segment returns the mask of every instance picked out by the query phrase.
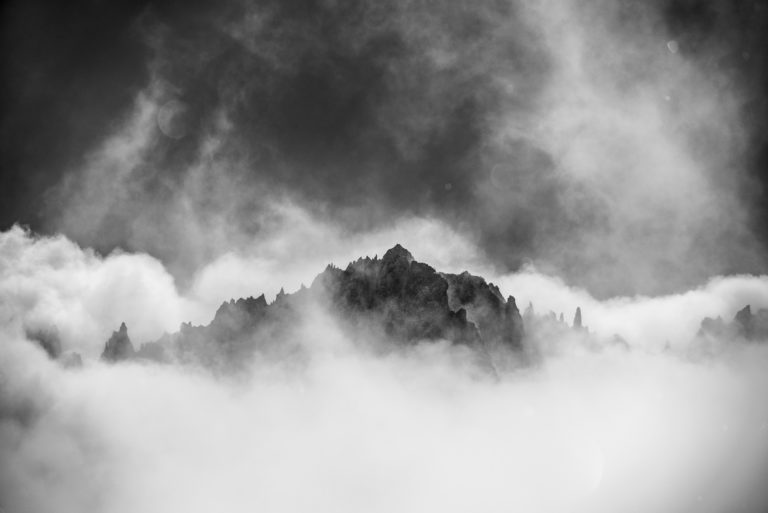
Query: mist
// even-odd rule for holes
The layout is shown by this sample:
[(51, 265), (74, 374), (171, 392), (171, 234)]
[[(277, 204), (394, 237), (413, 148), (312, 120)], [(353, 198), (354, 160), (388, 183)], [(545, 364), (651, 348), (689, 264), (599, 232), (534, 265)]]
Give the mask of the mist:
[[(598, 300), (560, 280), (534, 271), (493, 277), (504, 291), (532, 301), (541, 311), (581, 305), (585, 323), (597, 337), (618, 331), (630, 344), (631, 350), (605, 345), (597, 351), (570, 335), (540, 345), (544, 358), (535, 365), (491, 373), (474, 360), (469, 349), (440, 342), (424, 342), (408, 348), (391, 343), (384, 352), (372, 349), (377, 342), (350, 338), (335, 316), (320, 305), (303, 314), (291, 336), (300, 342), (306, 356), (300, 360), (256, 358), (244, 374), (217, 376), (200, 367), (129, 362), (111, 365), (97, 359), (106, 338), (120, 320), (127, 320), (136, 342), (176, 329), (175, 319), (209, 321), (213, 310), (198, 298), (181, 295), (163, 264), (146, 255), (122, 253), (101, 256), (62, 237), (44, 238), (16, 229), (2, 234), (2, 439), (1, 506), (8, 511), (202, 511), (214, 508), (226, 511), (387, 511), (532, 509), (538, 511), (617, 511), (640, 506), (657, 511), (761, 511), (766, 502), (763, 484), (768, 468), (768, 414), (763, 395), (767, 385), (768, 347), (727, 340), (723, 350), (703, 358), (690, 351), (699, 321), (706, 315), (730, 317), (745, 302), (768, 307), (768, 279), (761, 277), (718, 278), (682, 295)], [(24, 335), (30, 326), (44, 322), (57, 324), (64, 351), (84, 354), (83, 367), (63, 367)], [(428, 255), (450, 234), (454, 239), (453, 265), (482, 264), (473, 245), (422, 219), (420, 245)], [(397, 230), (372, 236), (378, 242), (397, 236)], [(237, 277), (242, 267), (226, 266)], [(354, 248), (373, 242), (352, 240)]]
[[(0, 513), (180, 511), (344, 512), (348, 511), (729, 512), (763, 513), (768, 507), (768, 344), (731, 328), (705, 334), (703, 319), (725, 326), (749, 305), (756, 314), (768, 309), (766, 41), (768, 10), (758, 2), (735, 3), (716, 0), (482, 0), (473, 2), (418, 0), (228, 0), (218, 3), (141, 0), (63, 8), (28, 0), (4, 7), (2, 65), (6, 73), (0, 141)], [(430, 272), (479, 275), (524, 325), (521, 347), (480, 347), (439, 338), (403, 342), (370, 319), (354, 319), (319, 295), (307, 297), (283, 331), (246, 333), (254, 353), (228, 372), (191, 360), (109, 362), (104, 345), (123, 323), (135, 347), (212, 321), (223, 302), (264, 295), (267, 303), (304, 289), (331, 263), (340, 272), (359, 258), (381, 256), (398, 243)], [(450, 313), (481, 336), (462, 308)]]

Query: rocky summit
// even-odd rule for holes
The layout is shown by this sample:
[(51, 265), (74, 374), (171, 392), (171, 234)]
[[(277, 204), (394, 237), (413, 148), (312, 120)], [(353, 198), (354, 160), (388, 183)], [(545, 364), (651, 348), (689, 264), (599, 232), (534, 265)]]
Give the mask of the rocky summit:
[[(144, 360), (200, 364), (213, 369), (230, 370), (246, 364), (256, 355), (279, 358), (288, 361), (312, 344), (316, 326), (304, 322), (318, 311), (328, 314), (351, 339), (360, 343), (381, 342), (381, 347), (406, 346), (423, 342), (442, 341), (471, 349), (482, 363), (498, 363), (494, 356), (512, 355), (515, 360), (536, 358), (537, 351), (547, 351), (553, 340), (579, 341), (587, 348), (597, 350), (607, 347), (631, 348), (618, 334), (606, 339), (596, 336), (583, 324), (581, 307), (576, 309), (572, 325), (566, 324), (563, 314), (536, 315), (531, 304), (522, 317), (514, 297), (504, 298), (497, 286), (467, 272), (456, 274), (442, 273), (425, 263), (418, 262), (408, 250), (397, 244), (380, 258), (364, 257), (350, 263), (343, 269), (330, 264), (307, 286), (291, 294), (280, 291), (271, 303), (262, 295), (223, 302), (208, 325), (199, 326), (183, 323), (178, 331), (134, 348), (124, 322), (106, 343), (102, 356), (105, 361)], [(732, 322), (707, 318), (703, 320), (697, 338), (705, 342), (735, 340), (760, 342), (768, 339), (768, 310), (754, 312), (747, 306), (738, 312)], [(29, 334), (54, 358), (60, 352), (55, 337), (39, 328)]]
[(218, 309), (211, 323), (206, 326), (183, 324), (177, 333), (165, 335), (158, 340), (144, 344), (135, 352), (124, 323), (107, 342), (102, 357), (110, 361), (137, 359), (193, 361), (211, 366), (230, 365), (245, 361), (256, 352), (286, 354), (297, 350), (300, 336), (296, 331), (304, 314), (320, 307), (335, 315), (353, 335), (364, 332), (367, 338), (380, 338), (396, 344), (411, 344), (427, 341), (445, 341), (484, 351), (503, 348), (521, 350), (523, 342), (523, 322), (514, 297), (504, 298), (496, 286), (466, 272), (459, 274), (440, 273), (427, 264), (416, 261), (408, 250), (398, 244), (386, 252), (382, 258), (360, 258), (343, 269), (330, 265), (316, 277), (309, 288), (304, 287), (292, 294), (279, 293), (273, 303), (268, 303), (263, 295), (224, 302)]
[(109, 339), (105, 344), (105, 348), (102, 354), (102, 359), (108, 361), (117, 361), (133, 357), (136, 354), (132, 343), (129, 337), (126, 324), (123, 322), (117, 331), (114, 331)]
[(735, 314), (734, 319), (730, 322), (726, 322), (720, 317), (714, 319), (707, 317), (701, 322), (698, 337), (704, 339), (712, 339), (743, 340), (749, 342), (760, 342), (768, 340), (768, 310), (762, 309), (753, 314), (750, 304), (749, 304)]

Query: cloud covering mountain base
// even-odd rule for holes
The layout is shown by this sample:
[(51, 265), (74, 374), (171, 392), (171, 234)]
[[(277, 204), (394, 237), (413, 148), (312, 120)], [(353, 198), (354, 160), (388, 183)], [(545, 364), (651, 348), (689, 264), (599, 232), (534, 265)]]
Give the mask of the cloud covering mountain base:
[[(584, 309), (584, 321), (598, 337), (618, 331), (631, 348), (605, 347), (597, 351), (567, 337), (542, 345), (542, 359), (536, 365), (491, 374), (477, 366), (468, 349), (432, 341), (379, 353), (341, 329), (337, 319), (319, 309), (306, 314), (296, 328), (307, 355), (299, 361), (255, 360), (248, 373), (218, 378), (197, 367), (128, 362), (111, 366), (96, 359), (107, 336), (121, 320), (128, 320), (135, 340), (148, 340), (186, 320), (208, 322), (219, 299), (193, 288), (180, 292), (160, 262), (146, 255), (117, 253), (102, 257), (63, 238), (41, 238), (17, 228), (0, 235), (2, 322), (0, 329), (0, 507), (12, 512), (127, 511), (499, 511), (763, 511), (768, 501), (763, 484), (768, 476), (768, 372), (768, 345), (727, 341), (714, 352), (696, 352), (695, 333), (702, 316), (731, 316), (747, 302), (760, 309), (768, 303), (766, 277), (718, 278), (693, 291), (674, 296), (618, 298), (602, 302), (534, 270), (497, 277), (470, 244), (454, 234), (450, 270), (481, 270), (522, 305), (532, 300), (539, 311)], [(57, 326), (64, 353), (75, 351), (84, 356), (83, 367), (65, 368), (25, 336), (32, 326)], [(450, 233), (428, 220), (409, 220), (426, 234), (412, 252), (421, 260)], [(383, 251), (403, 227), (369, 236)], [(286, 261), (282, 278), (302, 279), (299, 263)], [(267, 268), (282, 268), (263, 254), (259, 261)], [(255, 258), (232, 254), (229, 262)], [(270, 293), (269, 280), (260, 285)]]
[[(765, 513), (768, 509), (768, 340), (768, 258), (768, 195), (767, 9), (762, 3), (715, 0), (477, 0), (473, 2), (418, 0), (265, 0), (84, 2), (58, 5), (44, 0), (15, 0), (3, 12), (3, 107), (0, 168), (0, 513), (83, 512), (448, 512)], [(444, 274), (474, 273), (496, 284), (510, 319), (525, 321), (524, 351), (505, 348), (483, 362), (471, 348), (442, 340), (397, 342), (378, 333), (348, 330), (334, 308), (313, 299), (269, 344), (301, 349), (279, 359), (258, 351), (234, 373), (215, 372), (194, 363), (106, 362), (98, 358), (114, 329), (138, 345), (180, 330), (180, 323), (209, 324), (223, 300), (298, 291), (331, 262), (341, 267), (361, 256), (381, 255), (397, 243)], [(475, 323), (442, 296), (442, 282), (429, 268), (433, 295), (413, 287), (415, 317), (430, 303), (463, 328)], [(345, 289), (369, 300), (372, 279)]]

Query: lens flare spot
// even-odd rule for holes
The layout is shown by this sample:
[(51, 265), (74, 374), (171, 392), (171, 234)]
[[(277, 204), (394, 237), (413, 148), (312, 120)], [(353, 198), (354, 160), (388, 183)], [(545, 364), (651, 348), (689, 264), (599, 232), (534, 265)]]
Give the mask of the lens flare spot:
[(669, 52), (673, 54), (677, 54), (679, 50), (679, 44), (678, 42), (674, 40), (669, 40), (666, 45)]
[(181, 139), (188, 133), (190, 124), (190, 110), (187, 104), (179, 100), (174, 99), (167, 102), (161, 106), (157, 113), (157, 124), (161, 132), (166, 136), (172, 139)]

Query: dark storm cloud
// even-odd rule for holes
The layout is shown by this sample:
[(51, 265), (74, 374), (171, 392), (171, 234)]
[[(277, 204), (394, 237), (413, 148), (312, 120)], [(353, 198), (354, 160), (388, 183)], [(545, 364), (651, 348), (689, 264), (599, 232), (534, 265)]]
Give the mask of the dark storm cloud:
[(40, 227), (42, 222), (42, 193), (59, 179), (64, 171), (79, 164), (84, 152), (102, 137), (104, 132), (124, 109), (128, 108), (136, 92), (147, 81), (144, 66), (147, 51), (132, 29), (135, 18), (143, 7), (141, 3), (123, 1), (104, 3), (85, 1), (63, 4), (33, 0), (20, 2), (4, 2), (2, 12), (2, 118), (0, 144), (1, 152), (0, 223), (5, 228), (14, 222), (24, 222)]
[[(178, 258), (177, 250), (134, 239), (136, 218), (155, 210), (162, 226), (167, 198), (190, 197), (185, 186), (205, 144), (215, 140), (216, 171), (210, 179), (220, 184), (223, 198), (194, 196), (195, 211), (220, 215), (232, 202), (232, 182), (237, 182), (238, 207), (223, 216), (247, 234), (261, 230), (265, 196), (283, 193), (302, 203), (326, 211), (337, 220), (363, 230), (403, 215), (443, 215), (472, 218), (477, 178), (484, 173), (483, 148), (491, 146), (492, 126), (499, 117), (502, 85), (494, 77), (501, 72), (513, 74), (517, 79), (515, 98), (520, 113), (529, 108), (547, 71), (545, 55), (524, 41), (532, 36), (507, 3), (486, 2), (471, 9), (460, 4), (438, 5), (427, 1), (410, 3), (322, 2), (290, 2), (230, 3), (215, 11), (187, 9), (178, 14), (150, 7), (137, 22), (152, 56), (148, 63), (153, 85), (147, 100), (161, 108), (169, 102), (182, 101), (188, 110), (184, 137), (155, 137), (146, 143), (125, 187), (99, 212), (93, 208), (114, 185), (116, 173), (100, 171), (66, 181), (60, 196), (73, 221), (62, 224), (54, 213), (63, 203), (53, 203), (55, 225), (83, 242), (106, 250), (115, 245), (150, 251), (172, 261)], [(95, 168), (111, 168), (96, 158)]]
[[(49, 32), (59, 12), (50, 8), (8, 8), (5, 23), (16, 28), (7, 38), (6, 63), (18, 71), (3, 100), (11, 106), (26, 90), (28, 98), (4, 116), (4, 193), (22, 200), (4, 202), (4, 224), (19, 220), (64, 233), (106, 252), (114, 247), (147, 251), (165, 260), (178, 277), (187, 276), (216, 255), (260, 234), (273, 223), (272, 202), (280, 197), (352, 230), (370, 230), (402, 216), (437, 216), (474, 237), (501, 268), (515, 268), (528, 259), (600, 294), (671, 290), (722, 272), (765, 271), (753, 233), (763, 228), (760, 164), (765, 158), (764, 52), (765, 12), (759, 5), (709, 1), (552, 3), (484, 1), (471, 3), (416, 0), (409, 2), (293, 1), (162, 3), (63, 11), (64, 24)], [(38, 193), (52, 186), (42, 218), (36, 217)], [(662, 166), (681, 176), (662, 183)], [(661, 119), (626, 119), (659, 110)], [(45, 129), (46, 96), (55, 108)], [(737, 200), (749, 206), (750, 216), (738, 214)], [(36, 79), (47, 85), (47, 96), (33, 88)], [(668, 125), (668, 135), (652, 135)]]
[[(521, 92), (520, 106), (530, 103), (546, 64), (520, 41), (520, 33), (493, 33), (500, 17), (505, 19), (513, 15), (505, 3), (477, 5), (473, 10), (454, 4), (439, 8), (432, 2), (399, 3), (333, 2), (262, 2), (225, 9), (214, 20), (205, 17), (194, 30), (179, 32), (161, 22), (148, 29), (157, 54), (156, 73), (175, 86), (198, 113), (203, 123), (222, 108), (235, 128), (224, 145), (248, 160), (250, 178), (338, 206), (379, 202), (388, 208), (424, 211), (444, 203), (461, 204), (471, 199), (475, 171), (481, 164), (479, 151), (499, 104), (498, 86), (492, 78), (499, 70), (489, 64), (503, 61), (532, 86)], [(445, 183), (450, 183), (452, 194), (445, 194)], [(197, 147), (187, 141), (189, 152)]]

